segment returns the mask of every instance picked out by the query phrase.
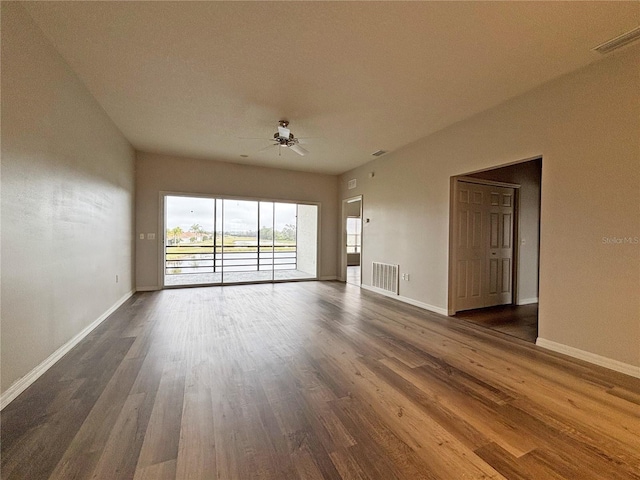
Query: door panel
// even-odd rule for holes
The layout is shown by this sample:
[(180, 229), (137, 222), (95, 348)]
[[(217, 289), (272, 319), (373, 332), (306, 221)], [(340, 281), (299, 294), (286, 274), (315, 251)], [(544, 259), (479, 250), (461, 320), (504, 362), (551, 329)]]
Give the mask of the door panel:
[(489, 218), (485, 211), (485, 205), (488, 201), (487, 191), (473, 184), (457, 182), (458, 193), (453, 197), (458, 199), (456, 228), (457, 262), (457, 304), (459, 309), (477, 308), (483, 303), (486, 264), (486, 238)]
[(482, 294), (482, 259), (475, 259), (470, 262), (471, 268), (471, 297), (476, 298), (480, 297)]
[(495, 213), (490, 213), (490, 238), (489, 242), (490, 248), (499, 248), (499, 214)]
[[(513, 296), (512, 292), (513, 244), (514, 198), (515, 192), (513, 188), (490, 186), (481, 186), (490, 190), (492, 198), (497, 200), (487, 207), (492, 219), (495, 219), (497, 229), (492, 228), (488, 256), (498, 261), (496, 270), (489, 272), (489, 282), (497, 286), (489, 290), (484, 298), (484, 306), (490, 306), (508, 304), (512, 303)], [(497, 277), (496, 279), (490, 278), (494, 273)]]
[(490, 262), (489, 275), (489, 283), (488, 294), (498, 294), (498, 285), (499, 281), (498, 274), (498, 265), (499, 261), (496, 259), (490, 259), (489, 264)]
[(456, 311), (512, 303), (512, 292), (514, 197), (515, 192), (513, 188), (479, 184), (458, 181), (455, 185), (457, 192), (453, 195), (457, 202), (454, 234), (456, 239), (457, 280)]
[(502, 287), (501, 289), (501, 293), (506, 294), (510, 293), (511, 287), (511, 263), (510, 259), (506, 258), (502, 260), (502, 272), (501, 283)]
[(463, 299), (467, 297), (467, 280), (468, 260), (459, 260), (457, 263), (457, 284), (456, 289), (457, 295), (459, 299)]
[(458, 238), (458, 246), (464, 248), (469, 248), (468, 241), (468, 234), (469, 214), (468, 210), (460, 212), (458, 224), (459, 225), (458, 230), (459, 233)]
[(473, 213), (472, 232), (472, 248), (482, 248), (483, 244), (482, 223), (482, 216), (481, 212), (477, 211)]
[(503, 234), (502, 237), (502, 248), (511, 248), (512, 231), (511, 233), (512, 227), (512, 218), (511, 214), (503, 214), (502, 217), (503, 222), (502, 229)]

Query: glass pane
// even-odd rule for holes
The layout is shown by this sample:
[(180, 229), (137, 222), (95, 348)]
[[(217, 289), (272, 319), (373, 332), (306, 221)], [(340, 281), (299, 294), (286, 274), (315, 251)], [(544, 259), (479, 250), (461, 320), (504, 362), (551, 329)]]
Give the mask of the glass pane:
[(164, 233), (165, 242), (165, 285), (181, 285), (220, 282), (215, 274), (213, 245), (215, 200), (208, 198), (200, 198), (177, 196), (166, 196), (166, 229)]
[(259, 202), (242, 200), (224, 199), (223, 204), (224, 219), (223, 224), (223, 267), (224, 271), (223, 283), (247, 282), (271, 279), (270, 272), (258, 272), (258, 212)]
[(274, 278), (277, 279), (289, 278), (291, 276), (282, 271), (289, 270), (296, 271), (296, 235), (297, 225), (296, 212), (297, 214), (296, 204), (282, 203), (275, 203), (274, 206), (274, 262)]
[(259, 270), (270, 272), (270, 280), (273, 276), (274, 250), (274, 230), (273, 226), (274, 214), (274, 202), (260, 202), (260, 227), (259, 236), (260, 247), (259, 254)]
[(346, 226), (347, 228), (347, 253), (359, 253), (361, 245), (361, 229), (362, 225), (361, 218), (357, 217), (348, 217)]
[(233, 283), (313, 278), (317, 278), (317, 235), (318, 207), (314, 205), (302, 205), (261, 201), (174, 196), (166, 196), (165, 211), (165, 285), (187, 285)]

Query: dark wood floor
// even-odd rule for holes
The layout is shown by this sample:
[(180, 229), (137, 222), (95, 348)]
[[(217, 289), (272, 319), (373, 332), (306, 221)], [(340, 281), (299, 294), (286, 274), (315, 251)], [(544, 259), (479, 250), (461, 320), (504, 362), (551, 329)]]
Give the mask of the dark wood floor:
[(538, 303), (527, 305), (506, 305), (458, 312), (455, 318), (460, 318), (478, 325), (513, 336), (535, 344), (538, 334)]
[(138, 293), (2, 412), (2, 478), (9, 479), (279, 479), (470, 479), (591, 480), (640, 479), (640, 380), (549, 353), (531, 344), (455, 319), (442, 317), (335, 281), (200, 288)]

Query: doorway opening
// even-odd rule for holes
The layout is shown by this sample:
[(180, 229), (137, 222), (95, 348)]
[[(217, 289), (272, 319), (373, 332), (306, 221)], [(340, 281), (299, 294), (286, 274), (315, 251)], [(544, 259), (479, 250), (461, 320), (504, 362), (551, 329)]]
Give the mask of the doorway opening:
[(539, 247), (542, 158), (538, 158), (487, 170), (451, 177), (449, 268), (449, 314), (534, 343), (537, 337), (538, 313)]
[(318, 205), (245, 199), (201, 197), (167, 194), (164, 199), (163, 285), (167, 287), (267, 282), (317, 279), (318, 223)]
[(358, 196), (343, 201), (342, 213), (343, 227), (343, 235), (342, 264), (343, 262), (342, 276), (343, 280), (352, 285), (360, 286), (362, 273), (361, 263), (362, 259), (362, 196)]

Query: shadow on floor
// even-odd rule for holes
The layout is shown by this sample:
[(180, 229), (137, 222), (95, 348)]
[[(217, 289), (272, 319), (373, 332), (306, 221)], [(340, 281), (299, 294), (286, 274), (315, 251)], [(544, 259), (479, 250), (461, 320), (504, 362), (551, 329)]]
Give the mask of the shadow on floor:
[(538, 335), (538, 303), (529, 305), (508, 305), (458, 312), (454, 318), (460, 318), (478, 325), (516, 337), (529, 342), (535, 343)]

